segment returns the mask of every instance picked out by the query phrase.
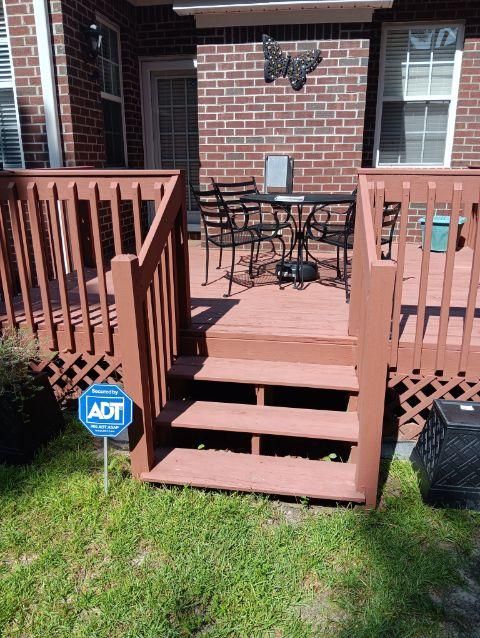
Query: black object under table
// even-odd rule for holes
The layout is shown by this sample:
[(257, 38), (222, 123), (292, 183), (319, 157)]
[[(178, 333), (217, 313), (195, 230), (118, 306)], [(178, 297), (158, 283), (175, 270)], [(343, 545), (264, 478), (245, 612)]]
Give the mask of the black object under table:
[(293, 279), (295, 288), (302, 288), (305, 281), (312, 281), (318, 278), (318, 269), (315, 262), (304, 260), (305, 242), (303, 223), (303, 211), (305, 207), (310, 208), (315, 207), (320, 210), (324, 207), (343, 204), (350, 205), (355, 202), (356, 196), (348, 193), (253, 193), (240, 197), (241, 201), (248, 203), (266, 204), (277, 207), (289, 212), (293, 207), (297, 207), (297, 221), (295, 244), (297, 251), (297, 259), (285, 260), (283, 273), (277, 272), (279, 277)]

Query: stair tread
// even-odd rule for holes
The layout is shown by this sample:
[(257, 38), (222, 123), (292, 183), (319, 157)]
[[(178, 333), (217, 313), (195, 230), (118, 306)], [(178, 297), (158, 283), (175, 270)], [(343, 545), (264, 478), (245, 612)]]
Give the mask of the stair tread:
[(282, 407), (214, 402), (190, 401), (169, 401), (159, 415), (158, 422), (180, 428), (188, 428), (286, 436), (354, 442), (358, 441), (359, 426), (357, 413)]
[(329, 365), (305, 363), (218, 358), (212, 357), (180, 356), (169, 371), (170, 377), (206, 381), (245, 383), (257, 385), (272, 385), (321, 389), (341, 390), (358, 392), (358, 379), (354, 367), (346, 365)]
[(280, 495), (331, 500), (353, 501), (360, 502), (364, 501), (364, 494), (357, 490), (355, 486), (356, 465), (351, 463), (336, 463), (289, 457), (277, 457), (236, 453), (213, 450), (199, 450), (179, 448), (161, 448), (157, 453), (158, 463), (152, 470), (141, 474), (141, 480), (163, 484), (188, 485), (196, 487), (251, 492), (259, 492)]

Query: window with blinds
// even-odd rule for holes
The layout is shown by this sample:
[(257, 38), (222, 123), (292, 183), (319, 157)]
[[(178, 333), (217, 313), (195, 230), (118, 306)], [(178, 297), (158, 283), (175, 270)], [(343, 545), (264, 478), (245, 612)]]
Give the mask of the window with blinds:
[(382, 61), (380, 75), (376, 146), (376, 165), (404, 165), (449, 166), (458, 89), (463, 31), (460, 25), (427, 25), (417, 26), (393, 25), (385, 28), (382, 44)]
[(186, 174), (187, 188), (186, 193), (189, 227), (194, 230), (199, 224), (199, 214), (188, 184), (199, 185), (199, 155), (198, 107), (197, 86), (197, 78), (191, 75), (168, 77), (163, 75), (156, 78), (155, 104), (158, 114), (156, 136), (158, 141), (156, 145), (158, 158), (157, 165), (164, 169), (183, 169)]
[(124, 126), (124, 115), (123, 90), (121, 76), (120, 34), (116, 28), (99, 20), (99, 24), (102, 35), (102, 44), (98, 61), (100, 70), (102, 89), (101, 94), (104, 119), (104, 130), (107, 167), (126, 167), (126, 160)]
[(15, 95), (14, 84), (5, 13), (2, 0), (0, 0), (0, 162), (6, 168), (13, 168), (23, 166), (23, 154), (20, 134), (20, 130), (18, 112)]

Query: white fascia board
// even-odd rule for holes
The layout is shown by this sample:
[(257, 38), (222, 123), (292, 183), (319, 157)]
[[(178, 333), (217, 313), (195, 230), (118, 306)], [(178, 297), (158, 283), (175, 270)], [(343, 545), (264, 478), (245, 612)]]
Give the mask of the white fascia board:
[(391, 8), (394, 0), (295, 0), (263, 0), (259, 2), (255, 0), (202, 0), (177, 0), (173, 5), (174, 11), (180, 15), (192, 15), (208, 13), (284, 11), (331, 9), (372, 9)]

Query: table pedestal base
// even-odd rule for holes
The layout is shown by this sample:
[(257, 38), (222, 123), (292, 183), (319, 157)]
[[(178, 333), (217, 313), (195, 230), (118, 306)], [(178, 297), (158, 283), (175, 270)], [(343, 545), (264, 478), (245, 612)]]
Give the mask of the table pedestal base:
[(318, 279), (318, 270), (317, 265), (313, 262), (307, 261), (288, 260), (284, 262), (283, 268), (283, 272), (281, 272), (281, 263), (276, 264), (276, 276), (283, 281), (293, 281), (297, 284), (300, 284), (304, 282), (309, 282)]

